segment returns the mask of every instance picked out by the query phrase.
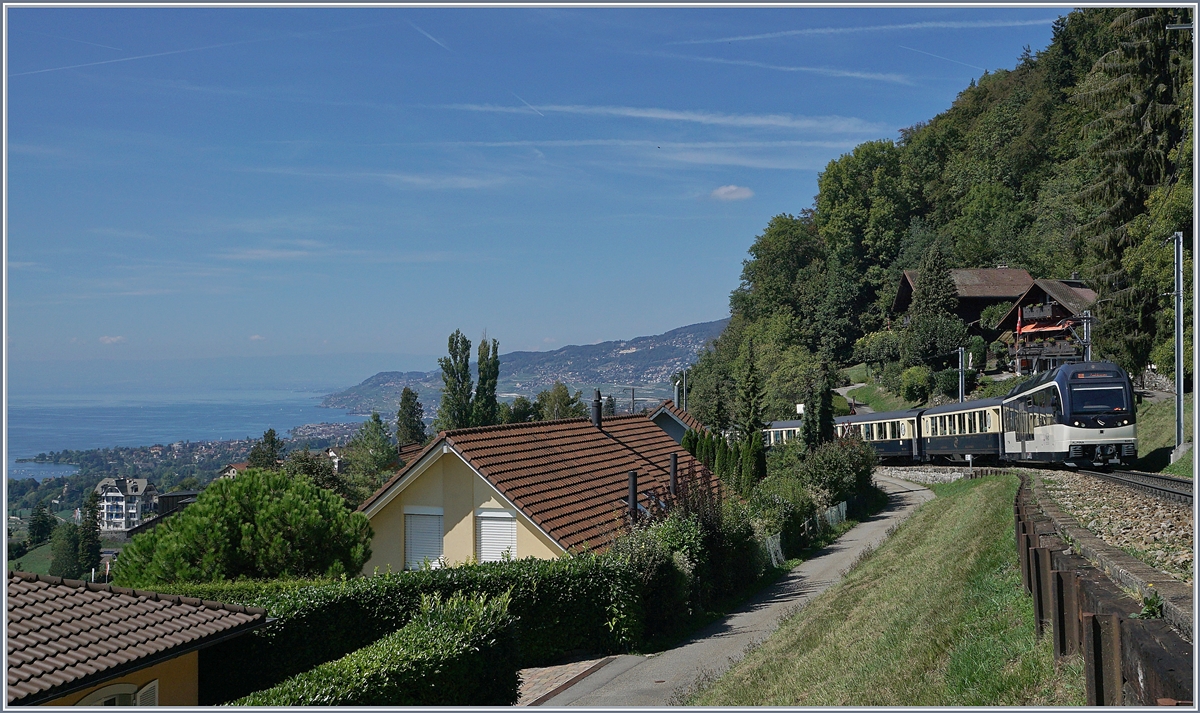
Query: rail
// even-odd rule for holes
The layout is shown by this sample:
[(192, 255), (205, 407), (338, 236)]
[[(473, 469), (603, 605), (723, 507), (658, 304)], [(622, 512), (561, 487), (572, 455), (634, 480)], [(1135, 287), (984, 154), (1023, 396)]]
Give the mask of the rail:
[(1107, 472), (1087, 470), (1082, 470), (1078, 472), (1124, 485), (1166, 499), (1184, 503), (1189, 505), (1193, 503), (1193, 480), (1156, 474), (1127, 471), (1115, 471)]

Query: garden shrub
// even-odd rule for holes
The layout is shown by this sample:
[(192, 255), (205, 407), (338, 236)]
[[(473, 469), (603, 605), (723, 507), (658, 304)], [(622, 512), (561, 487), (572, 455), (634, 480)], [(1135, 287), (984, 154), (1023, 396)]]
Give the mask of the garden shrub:
[(901, 394), (902, 386), (901, 376), (903, 372), (903, 368), (899, 362), (895, 361), (886, 364), (879, 375), (879, 382), (882, 386), (893, 394)]
[(867, 443), (856, 437), (846, 437), (822, 444), (803, 461), (800, 468), (800, 480), (817, 502), (818, 507), (824, 508), (848, 500), (870, 488), (871, 474), (877, 459), (874, 449)]
[(917, 365), (904, 370), (901, 375), (901, 397), (911, 402), (923, 402), (928, 399), (931, 387), (932, 375), (928, 367)]
[[(958, 395), (959, 373), (957, 367), (936, 372), (934, 376), (937, 391), (948, 398), (957, 399)], [(976, 388), (978, 376), (976, 372), (968, 369), (964, 371), (964, 388), (966, 394), (970, 394)]]
[(639, 589), (644, 639), (655, 640), (671, 635), (683, 624), (690, 613), (696, 571), (695, 562), (686, 555), (688, 543), (672, 539), (667, 531), (680, 527), (675, 523), (687, 519), (676, 516), (664, 520), (635, 527), (615, 540), (605, 556), (618, 560), (634, 573)]
[[(580, 649), (601, 653), (624, 651), (641, 641), (641, 605), (634, 574), (614, 558), (587, 554), (550, 560), (527, 559), (385, 574), (302, 588), (261, 583), (261, 594), (254, 594), (254, 584), (232, 583), (226, 593), (232, 603), (263, 607), (275, 620), (267, 626), (205, 650), (200, 660), (202, 706), (235, 699), (357, 650), (404, 626), (417, 611), (422, 594), (449, 597), (458, 592), (495, 596), (511, 591), (510, 612), (517, 617), (522, 666), (547, 665), (568, 651)], [(216, 594), (208, 584), (195, 587), (174, 586), (173, 593), (189, 596)]]
[(324, 706), (499, 706), (516, 704), (519, 694), (517, 642), (507, 593), (491, 598), (458, 594), (443, 602), (439, 596), (423, 595), (418, 611), (404, 627), (366, 647), (288, 679), (275, 686), (237, 700), (234, 705), (273, 706), (319, 705)]
[(781, 549), (786, 557), (792, 557), (807, 546), (803, 533), (804, 523), (815, 514), (816, 508), (812, 497), (796, 474), (777, 473), (770, 476), (761, 482), (755, 490), (749, 504), (754, 517), (759, 521), (765, 534), (781, 533)]

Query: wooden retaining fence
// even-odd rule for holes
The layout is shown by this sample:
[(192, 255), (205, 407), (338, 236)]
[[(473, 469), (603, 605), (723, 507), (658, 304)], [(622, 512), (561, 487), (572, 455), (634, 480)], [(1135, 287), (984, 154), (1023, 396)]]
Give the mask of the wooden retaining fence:
[(1083, 656), (1087, 705), (1193, 705), (1193, 647), (1165, 620), (1136, 618), (1143, 606), (1115, 584), (1105, 573), (1074, 552), (1060, 533), (1061, 524), (1043, 514), (1030, 488), (1029, 476), (1021, 472), (1021, 484), (1014, 502), (1015, 535), (1023, 588), (1033, 597), (1037, 636), (1051, 635), (1055, 658), (1078, 654)]

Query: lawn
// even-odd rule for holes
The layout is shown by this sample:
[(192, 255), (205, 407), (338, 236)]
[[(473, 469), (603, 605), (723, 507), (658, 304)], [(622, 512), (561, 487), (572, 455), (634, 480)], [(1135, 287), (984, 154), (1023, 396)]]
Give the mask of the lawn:
[(18, 569), (17, 565), (21, 564), (19, 570), (37, 574), (49, 574), (51, 558), (51, 544), (47, 542), (29, 551), (24, 555), (16, 560), (8, 560), (8, 570)]
[(861, 363), (856, 365), (841, 369), (840, 373), (848, 379), (850, 384), (864, 383), (868, 382), (868, 371), (866, 363)]
[[(1151, 472), (1157, 472), (1166, 469), (1169, 463), (1170, 453), (1175, 445), (1175, 403), (1173, 398), (1153, 403), (1145, 401), (1137, 407), (1137, 428), (1139, 460), (1135, 462), (1135, 469)], [(1184, 394), (1185, 440), (1192, 440), (1192, 416), (1193, 394)], [(1172, 467), (1170, 473), (1191, 477), (1190, 461), (1186, 471), (1181, 467)]]
[(921, 507), (885, 544), (843, 580), (789, 619), (757, 649), (687, 702), (692, 705), (735, 706), (871, 706), (1084, 705), (1083, 673), (1077, 658), (1056, 669), (1049, 637), (1040, 641), (1035, 638), (1032, 602), (1022, 591), (1012, 533), (1012, 501), (1018, 483), (1014, 476), (1000, 476), (933, 487), (939, 496)]
[(874, 384), (868, 384), (848, 391), (848, 395), (854, 398), (857, 403), (868, 405), (876, 412), (896, 411), (910, 409), (920, 404), (916, 402), (910, 402), (889, 392), (881, 386)]

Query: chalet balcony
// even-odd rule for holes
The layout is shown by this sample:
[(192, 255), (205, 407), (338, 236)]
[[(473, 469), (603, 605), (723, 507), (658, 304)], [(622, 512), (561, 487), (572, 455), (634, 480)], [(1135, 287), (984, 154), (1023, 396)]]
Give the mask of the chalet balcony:
[(1034, 305), (1021, 308), (1023, 320), (1028, 321), (1042, 320), (1051, 319), (1054, 315), (1053, 305), (1047, 304), (1042, 305)]
[(1058, 340), (1051, 342), (1024, 342), (1017, 345), (1009, 345), (1009, 357), (1028, 359), (1037, 358), (1050, 358), (1057, 359), (1070, 358), (1082, 355), (1082, 347), (1072, 341)]

